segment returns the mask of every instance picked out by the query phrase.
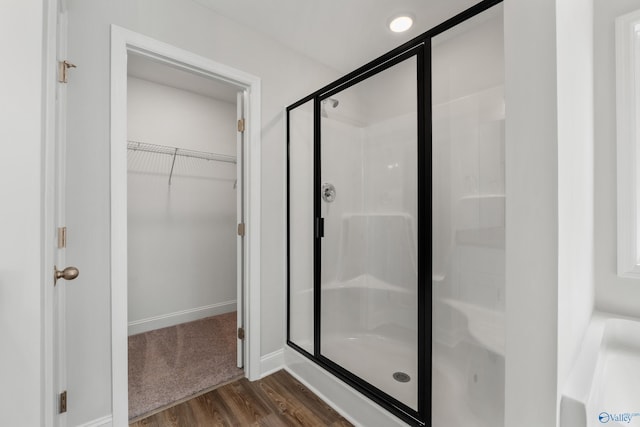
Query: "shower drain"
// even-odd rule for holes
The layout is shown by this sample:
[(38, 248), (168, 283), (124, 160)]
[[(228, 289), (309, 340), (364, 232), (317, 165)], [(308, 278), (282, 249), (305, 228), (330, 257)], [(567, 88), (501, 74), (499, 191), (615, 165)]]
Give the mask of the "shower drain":
[(411, 379), (409, 375), (403, 372), (395, 372), (394, 374), (393, 372), (393, 377), (396, 381), (405, 383), (410, 381), (410, 379)]

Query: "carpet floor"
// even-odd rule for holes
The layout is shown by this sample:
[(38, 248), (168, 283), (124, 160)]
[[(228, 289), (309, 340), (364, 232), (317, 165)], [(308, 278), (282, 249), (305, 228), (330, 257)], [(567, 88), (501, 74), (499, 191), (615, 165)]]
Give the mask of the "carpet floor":
[(236, 378), (244, 372), (236, 367), (236, 311), (187, 323), (130, 336), (128, 342), (129, 382), (129, 419), (132, 420), (166, 407), (174, 402), (178, 402)]

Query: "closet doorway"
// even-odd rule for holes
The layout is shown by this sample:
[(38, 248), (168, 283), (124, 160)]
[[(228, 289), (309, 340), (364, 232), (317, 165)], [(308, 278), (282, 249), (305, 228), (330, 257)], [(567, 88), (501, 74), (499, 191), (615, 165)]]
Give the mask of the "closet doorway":
[(127, 65), (127, 250), (128, 374), (129, 420), (137, 420), (189, 398), (243, 376), (242, 316), (243, 252), (243, 113), (244, 91), (235, 86), (154, 61), (141, 55), (129, 54)]
[[(239, 127), (236, 120), (236, 172), (240, 174), (236, 186), (236, 197), (239, 189), (242, 194), (235, 211), (242, 214), (237, 223), (246, 224), (244, 237), (236, 237), (241, 244), (235, 248), (242, 253), (236, 259), (236, 277), (237, 283), (236, 304), (238, 323), (244, 329), (244, 340), (239, 336), (236, 342), (245, 377), (252, 381), (260, 378), (261, 369), (260, 348), (260, 250), (261, 162), (260, 145), (261, 122), (260, 103), (261, 85), (260, 78), (227, 65), (115, 25), (111, 25), (110, 88), (111, 92), (110, 129), (111, 151), (110, 155), (111, 189), (110, 242), (111, 321), (112, 393), (113, 425), (127, 425), (129, 418), (129, 406), (128, 379), (129, 375), (128, 344), (129, 331), (128, 300), (129, 263), (128, 258), (128, 151), (128, 94), (127, 86), (129, 61), (136, 55), (173, 71), (178, 71), (204, 78), (210, 86), (213, 81), (236, 89), (237, 117), (243, 117), (244, 125)], [(176, 358), (184, 356), (176, 349), (173, 353)], [(165, 175), (165, 191), (172, 191), (167, 189), (169, 177)], [(176, 269), (172, 262), (162, 268)], [(177, 143), (173, 145), (177, 165)], [(164, 145), (155, 141), (149, 144)], [(205, 152), (215, 150), (205, 147)], [(233, 234), (238, 231), (234, 225)], [(176, 179), (172, 176), (173, 187)], [(172, 383), (165, 387), (175, 387)]]

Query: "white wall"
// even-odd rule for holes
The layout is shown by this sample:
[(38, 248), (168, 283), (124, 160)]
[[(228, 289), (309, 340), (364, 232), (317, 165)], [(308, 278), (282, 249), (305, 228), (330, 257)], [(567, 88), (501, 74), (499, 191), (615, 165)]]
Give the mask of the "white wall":
[(544, 0), (533, 2), (513, 0), (505, 2), (507, 141), (507, 305), (506, 425), (532, 426), (555, 425), (559, 394), (575, 358), (593, 308), (594, 276), (592, 268), (594, 256), (593, 169), (592, 19), (594, 14), (590, 2), (567, 0)]
[(505, 426), (534, 427), (555, 425), (556, 416), (558, 266), (558, 153), (556, 69), (556, 0), (508, 0), (504, 3), (505, 19), (506, 176), (506, 307)]
[(581, 0), (557, 1), (556, 13), (557, 31), (558, 161), (558, 258), (558, 393), (561, 393), (570, 371), (574, 365), (594, 307), (594, 156), (593, 37), (593, 2)]
[(44, 384), (42, 380), (42, 346), (41, 337), (43, 317), (42, 310), (43, 285), (42, 244), (43, 177), (41, 169), (43, 150), (42, 102), (43, 30), (43, 1), (11, 0), (3, 3), (0, 15), (0, 52), (4, 58), (10, 58), (15, 67), (3, 67), (0, 74), (4, 83), (0, 100), (0, 115), (3, 119), (0, 128), (0, 137), (4, 152), (0, 158), (0, 198), (1, 202), (0, 217), (5, 228), (0, 249), (0, 341), (2, 345), (0, 352), (0, 407), (5, 425), (41, 425), (43, 416), (41, 402)]
[(69, 296), (71, 335), (69, 339), (72, 352), (69, 362), (74, 368), (69, 374), (69, 382), (80, 387), (75, 393), (74, 410), (68, 414), (70, 425), (79, 424), (110, 413), (110, 367), (109, 207), (109, 79), (110, 23), (141, 33), (252, 74), (262, 78), (262, 198), (261, 223), (262, 227), (261, 304), (261, 354), (265, 355), (281, 348), (284, 341), (284, 291), (285, 287), (284, 252), (285, 227), (284, 206), (284, 140), (283, 107), (338, 77), (337, 73), (283, 47), (270, 40), (191, 1), (179, 0), (73, 0), (68, 2), (69, 18), (69, 57), (78, 67), (69, 86), (69, 151), (68, 226), (79, 241), (77, 246), (68, 250), (67, 259), (82, 269), (82, 275), (76, 281), (75, 293)]
[[(232, 311), (236, 309), (236, 212), (236, 164), (178, 157), (174, 165), (171, 187), (168, 183), (172, 162), (172, 156), (138, 151), (128, 151), (128, 311), (129, 333), (132, 334)], [(136, 141), (236, 156), (236, 111), (235, 104), (136, 78), (128, 77), (128, 139)]]
[(236, 105), (225, 101), (130, 76), (128, 80), (127, 129), (129, 140), (165, 145), (187, 149), (236, 156)]
[(616, 17), (640, 9), (640, 2), (636, 0), (594, 0), (594, 44), (595, 116), (595, 242), (596, 307), (600, 310), (620, 314), (640, 317), (640, 281), (635, 279), (617, 277), (617, 265), (616, 254), (617, 250), (616, 189), (616, 100), (614, 21)]

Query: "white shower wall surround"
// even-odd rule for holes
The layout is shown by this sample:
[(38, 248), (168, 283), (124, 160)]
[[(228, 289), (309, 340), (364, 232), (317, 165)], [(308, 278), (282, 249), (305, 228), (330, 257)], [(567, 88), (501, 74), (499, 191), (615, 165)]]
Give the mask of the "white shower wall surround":
[[(129, 334), (136, 333), (236, 310), (236, 190), (235, 185), (236, 165), (232, 163), (177, 156), (174, 163), (171, 155), (128, 150), (128, 254)], [(235, 105), (197, 94), (129, 77), (129, 138), (145, 142), (235, 156)], [(173, 165), (173, 173), (170, 186), (167, 179)]]
[[(410, 253), (415, 253), (415, 213), (416, 182), (409, 177), (415, 175), (415, 155), (411, 152), (415, 145), (415, 131), (411, 128), (415, 121), (415, 113), (365, 127), (357, 127), (334, 120), (323, 120), (323, 174), (336, 188), (338, 202), (322, 205), (326, 232), (340, 230), (341, 235), (323, 240), (323, 252), (329, 255), (323, 258), (323, 276), (339, 281), (350, 278), (349, 269), (359, 268), (358, 275), (370, 271), (383, 263), (388, 255), (399, 256), (392, 251), (384, 252), (372, 257), (366, 254), (367, 249), (374, 250), (381, 241), (375, 230), (398, 226), (398, 246), (402, 246), (407, 259), (411, 260)], [(329, 160), (338, 156), (361, 160), (362, 166), (358, 168), (341, 167)], [(367, 236), (356, 246), (352, 245), (357, 236)], [(415, 272), (415, 255), (409, 270)], [(372, 265), (360, 265), (367, 259)], [(390, 260), (389, 265), (396, 265)]]
[[(417, 323), (416, 284), (417, 280), (416, 203), (417, 186), (415, 153), (416, 141), (415, 127), (416, 113), (409, 113), (358, 127), (340, 120), (322, 119), (322, 177), (336, 186), (336, 203), (322, 203), (322, 215), (325, 219), (325, 233), (322, 250), (322, 310), (321, 314), (322, 354), (410, 407), (417, 409)], [(407, 375), (414, 381), (402, 382), (392, 379), (396, 371)], [(334, 156), (347, 156), (351, 161), (331, 162)]]
[[(325, 157), (339, 156), (343, 158), (362, 159), (363, 165), (362, 169), (333, 167), (328, 161), (325, 169), (336, 189), (336, 197), (341, 202), (326, 205), (325, 230), (338, 230), (338, 237), (324, 240), (326, 254), (333, 254), (323, 259), (323, 274), (337, 285), (376, 270), (383, 270), (385, 264), (392, 265), (402, 257), (407, 260), (407, 268), (415, 274), (415, 217), (406, 213), (415, 209), (416, 182), (403, 186), (409, 180), (398, 165), (406, 166), (415, 163), (410, 148), (416, 133), (409, 127), (416, 114), (410, 114), (368, 127), (339, 119), (327, 119), (322, 133), (326, 136)], [(296, 112), (296, 126), (292, 127), (293, 138), (297, 143), (292, 148), (292, 163), (291, 198), (298, 211), (291, 214), (296, 217), (291, 221), (292, 235), (297, 234), (298, 226), (301, 234), (306, 227), (299, 223), (311, 216), (312, 200), (309, 196), (312, 186), (313, 165), (307, 163), (311, 156), (313, 143), (312, 136), (304, 133), (312, 121), (311, 113)], [(312, 313), (312, 274), (307, 272), (312, 271), (312, 253), (301, 254), (297, 252), (290, 255), (299, 261), (291, 263), (292, 275), (301, 277), (308, 274), (308, 279), (294, 282), (302, 288), (292, 293), (293, 302), (290, 308), (297, 313)], [(309, 322), (292, 324), (294, 340), (302, 346), (313, 344), (312, 318), (308, 316), (294, 316)], [(364, 255), (367, 248), (374, 249), (383, 240), (387, 249), (372, 258)], [(395, 227), (394, 241), (390, 242), (378, 232)], [(390, 285), (397, 281), (388, 279), (391, 272), (387, 270), (378, 275)], [(397, 150), (397, 144), (402, 144), (402, 133), (408, 146), (406, 150)], [(405, 206), (407, 211), (400, 211), (394, 206)], [(391, 132), (398, 139), (389, 139)], [(311, 226), (310, 221), (306, 226), (307, 233)], [(305, 237), (297, 236), (298, 242)]]
[(505, 120), (503, 24), (502, 5), (433, 38), (432, 171), (432, 334), (432, 419), (434, 427), (491, 427), (504, 425), (505, 411), (505, 361), (506, 357), (505, 286)]

